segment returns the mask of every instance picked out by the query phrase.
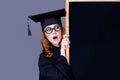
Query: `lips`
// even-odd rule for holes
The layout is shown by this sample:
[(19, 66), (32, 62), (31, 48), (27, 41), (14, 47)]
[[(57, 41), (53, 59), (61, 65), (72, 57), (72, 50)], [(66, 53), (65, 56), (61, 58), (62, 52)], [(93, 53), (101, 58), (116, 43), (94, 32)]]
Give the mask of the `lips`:
[(54, 40), (58, 39), (58, 37), (56, 36), (54, 36), (53, 39)]

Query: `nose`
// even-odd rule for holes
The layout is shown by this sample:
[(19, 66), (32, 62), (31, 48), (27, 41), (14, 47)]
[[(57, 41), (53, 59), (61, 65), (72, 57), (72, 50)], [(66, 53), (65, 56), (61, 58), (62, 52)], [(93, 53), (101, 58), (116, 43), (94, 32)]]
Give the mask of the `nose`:
[(55, 34), (57, 32), (53, 29), (52, 33)]

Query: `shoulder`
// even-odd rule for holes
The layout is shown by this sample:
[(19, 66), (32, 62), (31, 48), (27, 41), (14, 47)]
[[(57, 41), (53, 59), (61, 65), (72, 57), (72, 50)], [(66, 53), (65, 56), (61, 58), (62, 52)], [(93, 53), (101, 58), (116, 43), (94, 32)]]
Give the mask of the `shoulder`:
[(39, 62), (38, 60), (39, 67), (40, 65), (44, 65), (48, 63), (49, 63), (49, 59), (45, 57), (43, 53), (41, 53), (39, 57)]

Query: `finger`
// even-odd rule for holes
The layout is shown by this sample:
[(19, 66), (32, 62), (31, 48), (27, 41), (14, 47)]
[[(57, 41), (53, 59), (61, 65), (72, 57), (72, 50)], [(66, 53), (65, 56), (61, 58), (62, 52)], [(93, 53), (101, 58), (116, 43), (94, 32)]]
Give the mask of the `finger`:
[(69, 40), (69, 45), (71, 43)]
[(68, 47), (69, 49), (69, 43), (67, 42), (65, 42), (62, 44), (66, 46), (64, 47)]
[(68, 48), (69, 48), (69, 46), (70, 42), (68, 38), (64, 38), (63, 40), (62, 38), (61, 47)]
[(70, 48), (70, 45), (68, 44), (67, 43), (66, 48)]
[(63, 45), (69, 45), (70, 43), (71, 42), (67, 39), (64, 39), (62, 42)]
[(67, 38), (65, 38), (65, 41), (69, 43), (67, 44), (70, 44), (70, 40)]
[(64, 41), (69, 41), (69, 38), (63, 38)]
[(63, 38), (69, 38), (69, 35), (65, 34), (64, 36), (63, 34)]

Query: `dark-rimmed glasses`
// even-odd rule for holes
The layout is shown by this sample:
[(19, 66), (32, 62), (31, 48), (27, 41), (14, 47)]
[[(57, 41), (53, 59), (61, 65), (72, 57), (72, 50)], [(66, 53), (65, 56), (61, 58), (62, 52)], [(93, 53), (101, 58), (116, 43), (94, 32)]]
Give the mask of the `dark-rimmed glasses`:
[(61, 30), (61, 27), (59, 25), (55, 25), (53, 28), (49, 27), (45, 28), (44, 32), (46, 32), (48, 34), (52, 33), (54, 29), (56, 32), (57, 32)]

